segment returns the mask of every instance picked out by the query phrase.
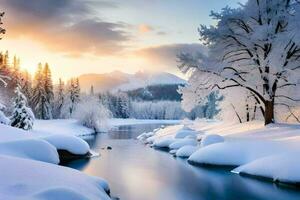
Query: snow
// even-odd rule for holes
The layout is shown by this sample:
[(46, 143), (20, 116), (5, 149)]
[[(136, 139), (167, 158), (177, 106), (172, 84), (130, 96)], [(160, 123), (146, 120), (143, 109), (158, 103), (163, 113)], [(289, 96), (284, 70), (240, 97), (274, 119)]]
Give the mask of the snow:
[(30, 134), (30, 131), (26, 131), (5, 125), (0, 125), (0, 149), (1, 155), (6, 155), (42, 161), (56, 164), (59, 163), (59, 159), (58, 154), (55, 147), (45, 140), (34, 137)]
[(179, 140), (177, 142), (177, 140), (173, 143), (169, 145), (169, 148), (172, 149), (178, 149), (184, 146), (188, 145), (195, 146), (197, 145), (197, 141), (194, 139), (183, 139)]
[(180, 130), (176, 133), (175, 138), (184, 138), (189, 136), (193, 137), (197, 135), (198, 133), (196, 131), (190, 130), (186, 130), (182, 129), (184, 130)]
[[(238, 167), (232, 172), (266, 177), (275, 181), (279, 181), (287, 183), (300, 183), (300, 176), (297, 175), (300, 169), (300, 159), (298, 159), (300, 152), (299, 141), (300, 143), (300, 125), (292, 124), (275, 124), (264, 126), (263, 121), (256, 121), (240, 124), (223, 122), (212, 120), (198, 120), (194, 121), (184, 121), (177, 125), (171, 125), (154, 131), (150, 133), (146, 133), (139, 137), (141, 141), (152, 144), (152, 146), (162, 148), (170, 148), (169, 153), (174, 154), (179, 157), (188, 158), (189, 163), (196, 164), (204, 164), (226, 166), (233, 166)], [(187, 131), (198, 133), (192, 137), (188, 136), (184, 138), (176, 138), (177, 133)], [(202, 140), (200, 146), (194, 137), (195, 137)], [(190, 142), (194, 141), (192, 145), (185, 144), (186, 140)]]
[(241, 166), (233, 170), (232, 172), (237, 173), (242, 173), (250, 175), (259, 176), (272, 179), (274, 182), (277, 181), (291, 183), (299, 183), (300, 179), (300, 173), (299, 175), (300, 165), (299, 152), (295, 153), (296, 152), (286, 152), (288, 153), (283, 153), (276, 155), (269, 156), (258, 159), (254, 161)]
[(55, 134), (51, 134), (50, 130), (55, 131), (54, 127), (47, 132), (28, 131), (1, 124), (0, 126), (0, 199), (12, 200), (19, 199), (29, 200), (34, 199), (41, 200), (50, 199), (64, 199), (81, 200), (85, 199), (94, 200), (99, 199), (103, 200), (110, 199), (105, 191), (109, 191), (108, 184), (102, 179), (88, 176), (79, 171), (57, 165), (59, 161), (58, 149), (63, 149), (75, 154), (84, 154), (89, 152), (89, 145), (81, 139), (73, 135)]
[(59, 150), (66, 150), (74, 154), (81, 155), (83, 155), (89, 152), (90, 150), (88, 143), (81, 139), (75, 136), (69, 135), (52, 135), (50, 136), (44, 137), (45, 140), (54, 146)]
[(33, 129), (36, 132), (41, 133), (45, 135), (61, 134), (68, 135), (81, 136), (86, 135), (90, 135), (95, 133), (95, 131), (80, 124), (77, 120), (73, 119), (60, 119), (56, 120), (36, 120)]
[(197, 146), (187, 145), (186, 145), (182, 147), (177, 150), (176, 155), (178, 157), (187, 158), (191, 156), (198, 148)]
[(58, 164), (59, 160), (57, 152), (55, 147), (43, 140), (35, 139), (26, 139), (22, 140), (18, 140), (5, 142), (1, 142), (0, 145), (0, 149), (1, 155), (6, 155), (37, 160), (50, 163)]
[(201, 143), (201, 147), (204, 147), (212, 144), (224, 142), (224, 138), (222, 136), (215, 134), (210, 134), (212, 135), (207, 135), (202, 138)]
[(161, 139), (155, 140), (152, 146), (156, 148), (168, 148), (172, 143), (176, 142), (176, 139), (175, 139), (171, 137), (165, 137)]
[(88, 176), (76, 170), (69, 168), (32, 160), (0, 155), (0, 175), (1, 179), (0, 190), (0, 199), (11, 200), (15, 200), (19, 199), (26, 200), (30, 200), (35, 199), (40, 200), (51, 199), (62, 200), (66, 199), (79, 200), (106, 200), (110, 199), (103, 188), (107, 187), (107, 183), (104, 183), (103, 180)]

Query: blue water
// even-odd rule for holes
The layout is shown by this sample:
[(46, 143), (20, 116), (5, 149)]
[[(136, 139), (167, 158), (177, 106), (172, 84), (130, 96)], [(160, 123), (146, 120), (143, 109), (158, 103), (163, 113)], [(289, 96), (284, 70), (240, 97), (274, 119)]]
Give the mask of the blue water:
[[(89, 160), (79, 160), (68, 164), (68, 166), (82, 171), (90, 175), (102, 177), (108, 181), (111, 188), (112, 196), (120, 198), (122, 200), (224, 200), (255, 200), (266, 199), (279, 200), (300, 199), (300, 191), (295, 188), (285, 187), (279, 187), (273, 183), (242, 177), (238, 175), (230, 173), (230, 169), (212, 168), (203, 168), (190, 165), (183, 159), (175, 158), (166, 152), (155, 150), (144, 145), (135, 139), (139, 134), (145, 131), (150, 131), (161, 125), (135, 125), (133, 126), (122, 126), (105, 134), (100, 134), (85, 138), (93, 150), (100, 153), (100, 157), (96, 157)], [(113, 150), (107, 150), (106, 146), (111, 146)]]

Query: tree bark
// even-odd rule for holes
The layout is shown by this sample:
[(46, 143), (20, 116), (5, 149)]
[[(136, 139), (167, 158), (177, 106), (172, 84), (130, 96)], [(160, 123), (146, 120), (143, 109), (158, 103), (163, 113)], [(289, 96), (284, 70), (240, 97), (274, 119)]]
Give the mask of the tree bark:
[(264, 114), (265, 121), (265, 125), (267, 125), (275, 122), (274, 117), (274, 101), (266, 101), (265, 104), (265, 116)]

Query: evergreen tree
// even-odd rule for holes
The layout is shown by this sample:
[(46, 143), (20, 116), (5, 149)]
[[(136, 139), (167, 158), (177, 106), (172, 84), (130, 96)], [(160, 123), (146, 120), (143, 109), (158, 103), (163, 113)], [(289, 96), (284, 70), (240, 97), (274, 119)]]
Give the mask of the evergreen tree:
[(59, 84), (58, 84), (54, 97), (55, 95), (54, 106), (54, 118), (60, 118), (62, 113), (62, 109), (65, 102), (65, 88), (64, 83), (60, 77), (59, 82)]
[(48, 104), (52, 105), (54, 99), (53, 84), (52, 80), (51, 71), (49, 66), (48, 63), (46, 63), (43, 69), (44, 88), (46, 93), (46, 100)]
[(10, 121), (9, 118), (7, 118), (5, 114), (4, 113), (4, 112), (6, 108), (3, 104), (0, 103), (0, 124), (3, 124), (8, 125)]
[(95, 86), (91, 85), (90, 92), (90, 96), (94, 96), (94, 87)]
[(69, 89), (69, 100), (70, 98), (69, 113), (71, 117), (72, 115), (73, 114), (77, 104), (80, 102), (80, 89), (79, 80), (78, 78), (76, 79), (72, 79), (70, 80)]
[[(27, 70), (22, 73), (21, 84), (21, 88), (22, 92), (29, 101), (30, 99), (31, 99), (32, 95), (32, 81), (31, 76), (28, 72)], [(31, 102), (30, 101), (28, 103), (30, 106), (31, 104)]]
[(27, 100), (25, 96), (21, 91), (20, 87), (18, 85), (15, 91), (16, 95), (16, 96), (14, 99), (14, 107), (12, 115), (10, 119), (11, 119), (10, 125), (14, 127), (20, 128), (26, 130), (31, 130), (33, 126), (34, 120), (34, 115), (31, 109), (32, 108), (27, 107)]
[(37, 71), (35, 75), (34, 81), (34, 85), (32, 99), (32, 104), (34, 107), (35, 114), (37, 118), (42, 119), (51, 119), (52, 117), (51, 110), (51, 106), (49, 102), (50, 101), (47, 101), (48, 94), (46, 92), (45, 88), (45, 84), (42, 65), (43, 64), (39, 63)]
[(11, 76), (10, 74), (11, 79), (10, 84), (12, 88), (16, 88), (17, 86), (21, 84), (21, 80), (22, 76), (20, 70), (20, 60), (15, 56), (14, 55), (13, 62), (13, 63), (11, 67)]

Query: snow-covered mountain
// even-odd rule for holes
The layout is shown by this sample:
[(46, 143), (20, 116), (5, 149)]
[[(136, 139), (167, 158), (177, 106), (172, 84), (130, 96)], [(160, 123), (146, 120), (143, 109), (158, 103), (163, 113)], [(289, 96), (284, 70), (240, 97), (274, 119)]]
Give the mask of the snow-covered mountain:
[(154, 73), (146, 72), (138, 72), (134, 74), (129, 74), (118, 71), (114, 71), (114, 72), (102, 74), (85, 74), (80, 76), (79, 79), (82, 90), (86, 92), (90, 91), (91, 86), (93, 86), (95, 92), (100, 92), (111, 91), (111, 92), (120, 90), (125, 91), (132, 90), (152, 85), (163, 85), (170, 84), (168, 85), (181, 84), (186, 84), (185, 80), (173, 74), (165, 72)]

